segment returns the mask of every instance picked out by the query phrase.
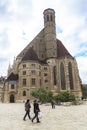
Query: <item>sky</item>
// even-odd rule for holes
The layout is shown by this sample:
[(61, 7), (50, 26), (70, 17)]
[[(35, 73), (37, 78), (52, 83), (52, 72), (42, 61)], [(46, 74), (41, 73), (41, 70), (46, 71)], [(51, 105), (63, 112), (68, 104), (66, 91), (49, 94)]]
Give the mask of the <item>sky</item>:
[(6, 76), (7, 74), (7, 70), (10, 63), (12, 65), (14, 58), (31, 42), (34, 38), (44, 27), (43, 11), (48, 8), (51, 8), (55, 10), (56, 22), (56, 28), (57, 38), (62, 41), (62, 42), (67, 49), (73, 57), (75, 57), (77, 62), (79, 73), (81, 79), (83, 84), (87, 84), (87, 0), (0, 0), (0, 76)]

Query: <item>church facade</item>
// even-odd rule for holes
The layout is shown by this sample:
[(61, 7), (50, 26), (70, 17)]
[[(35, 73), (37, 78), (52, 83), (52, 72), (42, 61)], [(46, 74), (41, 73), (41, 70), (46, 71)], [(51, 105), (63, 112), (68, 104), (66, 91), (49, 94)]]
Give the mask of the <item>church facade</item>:
[(56, 38), (56, 31), (55, 16), (55, 12), (53, 9), (47, 8), (49, 9), (44, 10), (43, 14), (44, 16), (44, 27), (30, 43), (20, 52), (14, 61), (12, 67), (9, 66), (7, 79), (5, 83), (4, 102), (17, 102), (24, 101), (28, 98), (32, 98), (30, 94), (33, 89), (39, 88), (43, 88), (50, 89), (55, 94), (65, 91), (68, 91), (75, 95), (76, 98), (81, 98), (82, 95), (81, 90), (81, 83), (79, 75), (79, 72), (76, 60), (68, 51), (60, 40)]

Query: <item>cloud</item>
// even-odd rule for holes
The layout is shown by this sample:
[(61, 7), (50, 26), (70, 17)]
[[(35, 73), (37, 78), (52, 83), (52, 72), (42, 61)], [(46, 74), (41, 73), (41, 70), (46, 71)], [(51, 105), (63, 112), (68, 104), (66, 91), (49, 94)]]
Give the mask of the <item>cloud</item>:
[[(61, 40), (62, 41), (64, 45), (73, 56), (75, 56), (78, 64), (80, 75), (82, 79), (83, 83), (87, 83), (86, 77), (87, 73), (86, 68), (87, 62), (87, 0), (71, 0), (73, 1), (67, 0), (55, 0), (55, 3), (54, 0), (38, 0), (38, 2), (35, 0), (8, 0), (2, 0), (0, 3), (0, 54), (2, 59), (0, 61), (0, 68), (4, 67), (3, 68), (5, 75), (7, 71), (8, 70), (6, 70), (10, 60), (11, 64), (15, 56), (17, 56), (26, 46), (29, 42), (31, 42), (34, 37), (41, 31), (44, 26), (43, 17), (43, 13), (44, 9), (48, 8), (52, 8), (55, 10), (56, 20), (56, 26), (57, 38)], [(2, 69), (1, 68), (0, 72), (1, 76), (3, 73)], [(6, 56), (6, 63), (4, 60)], [(1, 65), (3, 62), (3, 66)], [(81, 62), (84, 61), (83, 63)]]
[(4, 31), (0, 33), (0, 52), (3, 48), (4, 49), (8, 48), (8, 35), (5, 29)]
[(80, 56), (76, 58), (77, 60), (79, 71), (80, 77), (81, 75), (82, 81), (83, 83), (87, 83), (87, 77), (86, 79), (87, 75), (87, 68), (86, 70), (87, 66), (87, 55), (85, 56)]

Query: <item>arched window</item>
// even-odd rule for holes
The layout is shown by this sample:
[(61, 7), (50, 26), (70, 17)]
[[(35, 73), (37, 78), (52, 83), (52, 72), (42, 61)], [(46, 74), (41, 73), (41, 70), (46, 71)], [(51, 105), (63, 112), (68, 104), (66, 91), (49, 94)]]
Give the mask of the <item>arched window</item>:
[(23, 91), (23, 96), (26, 96), (26, 91)]
[(66, 89), (65, 77), (64, 66), (62, 62), (60, 66), (60, 71), (61, 83), (61, 89), (64, 90)]
[(53, 20), (53, 16), (51, 14), (50, 19), (52, 22)]
[(70, 88), (71, 90), (74, 89), (73, 82), (72, 69), (72, 65), (70, 61), (68, 64), (69, 77)]
[(53, 69), (53, 73), (54, 81), (54, 85), (56, 85), (56, 66), (54, 66)]
[(47, 21), (49, 21), (49, 15), (47, 15)]

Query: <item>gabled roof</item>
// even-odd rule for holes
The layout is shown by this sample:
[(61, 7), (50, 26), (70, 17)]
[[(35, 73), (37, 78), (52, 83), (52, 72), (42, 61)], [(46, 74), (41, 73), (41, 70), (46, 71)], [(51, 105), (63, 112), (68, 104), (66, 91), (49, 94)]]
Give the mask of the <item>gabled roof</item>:
[(65, 47), (60, 40), (57, 39), (57, 58), (65, 57), (66, 56), (74, 58), (72, 56)]
[(39, 60), (37, 55), (33, 48), (34, 47), (30, 47), (24, 56), (21, 61), (26, 61), (31, 60), (38, 61)]
[[(38, 60), (38, 57), (36, 53), (33, 48), (34, 47), (29, 47), (27, 51), (23, 57), (21, 61), (31, 61), (29, 60), (36, 61), (44, 63), (41, 61), (40, 60), (39, 58)], [(65, 57), (65, 56), (73, 58), (72, 56), (65, 47), (60, 40), (57, 39), (57, 58)], [(45, 63), (46, 63), (45, 61), (44, 64)]]
[(14, 74), (13, 72), (8, 76), (6, 81), (17, 81), (18, 79), (18, 74)]
[[(36, 36), (24, 49), (19, 53), (17, 57), (21, 57), (22, 58), (30, 47), (32, 46), (32, 43), (35, 43), (35, 38), (36, 40), (38, 36), (40, 41), (40, 38), (41, 40), (43, 36), (44, 38), (44, 27)], [(37, 39), (36, 41), (38, 42)]]

